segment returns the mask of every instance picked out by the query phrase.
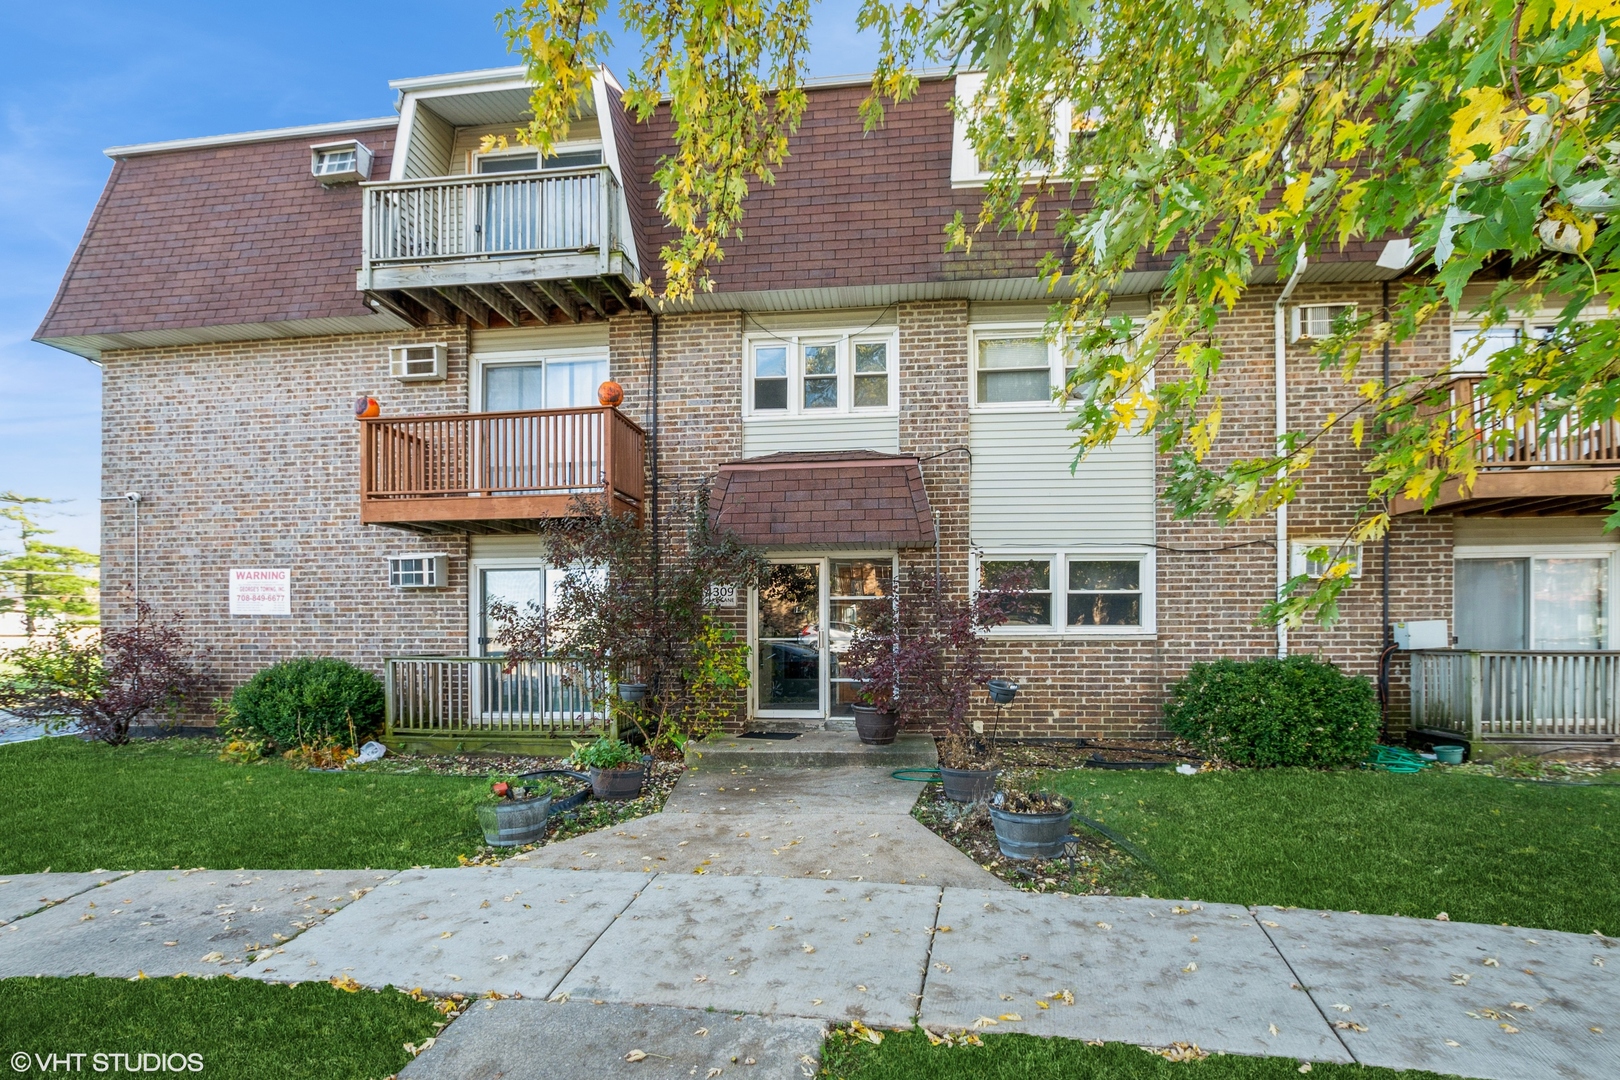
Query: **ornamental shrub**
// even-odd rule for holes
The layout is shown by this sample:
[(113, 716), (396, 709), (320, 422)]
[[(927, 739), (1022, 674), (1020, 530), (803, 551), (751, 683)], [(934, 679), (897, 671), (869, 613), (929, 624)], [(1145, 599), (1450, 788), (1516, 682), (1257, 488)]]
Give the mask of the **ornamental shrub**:
[(1335, 666), (1306, 656), (1283, 659), (1229, 660), (1195, 664), (1185, 678), (1177, 684), (1166, 707), (1166, 723), (1172, 732), (1201, 746), (1208, 753), (1231, 763), (1259, 767), (1288, 766), (1328, 767), (1354, 764), (1365, 758), (1377, 740), (1382, 715), (1367, 678), (1346, 676)]
[(379, 728), (384, 712), (383, 686), (373, 674), (336, 658), (302, 658), (281, 662), (259, 672), (235, 691), (230, 701), (235, 723), (241, 730), (252, 733), (285, 750), (330, 739), (351, 748)]

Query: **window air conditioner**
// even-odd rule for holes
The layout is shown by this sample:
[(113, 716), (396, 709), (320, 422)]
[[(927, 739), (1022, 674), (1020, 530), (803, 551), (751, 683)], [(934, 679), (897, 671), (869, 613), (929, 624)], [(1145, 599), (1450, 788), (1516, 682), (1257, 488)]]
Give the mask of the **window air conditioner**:
[(447, 584), (447, 555), (440, 553), (422, 553), (388, 557), (389, 585), (394, 588), (409, 589), (423, 589), (440, 588)]
[(447, 350), (444, 344), (429, 345), (406, 345), (390, 347), (390, 373), (393, 378), (406, 382), (442, 381), (447, 376)]

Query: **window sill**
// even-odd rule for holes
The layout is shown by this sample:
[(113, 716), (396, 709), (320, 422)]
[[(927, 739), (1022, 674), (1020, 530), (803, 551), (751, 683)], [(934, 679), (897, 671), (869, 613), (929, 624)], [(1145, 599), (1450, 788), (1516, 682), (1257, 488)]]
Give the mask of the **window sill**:
[(899, 419), (899, 410), (895, 408), (847, 410), (845, 411), (817, 410), (794, 413), (787, 412), (745, 413), (742, 418), (744, 423), (756, 423), (805, 420), (828, 421), (844, 419)]
[(986, 630), (986, 638), (992, 640), (1058, 640), (1068, 642), (1103, 641), (1144, 641), (1156, 639), (1156, 627), (1072, 629), (1029, 627), (1003, 627)]

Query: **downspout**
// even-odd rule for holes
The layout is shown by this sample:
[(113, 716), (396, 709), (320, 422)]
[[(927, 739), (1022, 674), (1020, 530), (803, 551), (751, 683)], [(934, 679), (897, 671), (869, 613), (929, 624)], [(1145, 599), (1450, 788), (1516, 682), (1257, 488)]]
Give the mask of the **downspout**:
[(658, 315), (654, 312), (650, 317), (650, 389), (649, 454), (651, 474), (651, 505), (649, 519), (652, 535), (652, 563), (653, 591), (655, 603), (659, 595), (660, 575), (659, 496), (658, 412)]
[[(1378, 669), (1378, 698), (1381, 710), (1381, 742), (1388, 737), (1390, 689), (1389, 682), (1389, 665), (1394, 650), (1393, 627), (1391, 621), (1391, 527), (1387, 522), (1381, 545), (1382, 638)], [(1384, 391), (1387, 395), (1391, 379), (1391, 345), (1387, 334), (1382, 344), (1382, 381)], [(1381, 282), (1381, 300), (1382, 318), (1386, 325), (1389, 321), (1389, 280)]]
[[(1301, 246), (1294, 267), (1274, 305), (1274, 319), (1275, 445), (1280, 452), (1287, 432), (1286, 366), (1287, 362), (1286, 306), (1307, 264), (1305, 252)], [(1276, 512), (1276, 598), (1281, 601), (1282, 592), (1290, 577), (1290, 555), (1288, 537), (1288, 507), (1286, 502), (1280, 502)], [(1282, 660), (1288, 656), (1288, 631), (1285, 621), (1279, 620), (1276, 625), (1277, 657)]]

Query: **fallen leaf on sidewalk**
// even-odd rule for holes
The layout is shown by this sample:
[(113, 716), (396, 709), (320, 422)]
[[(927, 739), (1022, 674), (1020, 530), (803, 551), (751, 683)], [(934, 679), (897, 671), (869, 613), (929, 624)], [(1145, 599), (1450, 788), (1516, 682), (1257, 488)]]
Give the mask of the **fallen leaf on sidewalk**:
[(1522, 1002), (1509, 1002), (1509, 1008), (1520, 1011), (1533, 1011), (1533, 1006)]
[(999, 994), (1000, 1000), (1006, 1001), (1010, 1001), (1015, 1000), (1015, 996), (1007, 994)]
[(216, 951), (207, 954), (200, 958), (200, 962), (207, 963), (212, 963), (217, 962), (223, 959), (223, 953)]
[(1462, 1046), (1459, 1042), (1449, 1039), (1444, 1040), (1445, 1045), (1455, 1048)]
[(701, 974), (693, 976), (693, 983), (704, 983), (708, 981), (707, 975)]
[(1268, 920), (1262, 920), (1262, 925), (1272, 928), (1277, 928), (1281, 925), (1276, 922)]
[(337, 989), (352, 993), (358, 992), (362, 988), (360, 983), (349, 975), (341, 975), (335, 976), (329, 980), (330, 985)]
[(1047, 1002), (1038, 1000), (1036, 1002), (1038, 1008), (1044, 1010), (1049, 1010), (1050, 1006)]
[(486, 899), (479, 904), (480, 909), (488, 909), (491, 905), (489, 901)]
[(981, 1016), (973, 1022), (973, 1028), (983, 1028), (997, 1025), (998, 1021), (989, 1017)]
[(1451, 974), (1451, 985), (1456, 986), (1468, 986), (1468, 976), (1459, 971), (1453, 971)]
[(706, 1027), (700, 1027), (693, 1032), (693, 1036), (707, 1036), (710, 1030)]
[(1499, 1023), (1499, 1027), (1505, 1032), (1511, 1034), (1515, 1034), (1520, 1032), (1520, 1029), (1508, 1023)]
[(1369, 1030), (1366, 1026), (1352, 1021), (1341, 1020), (1332, 1022), (1334, 1027), (1341, 1030), (1351, 1030), (1359, 1032), (1365, 1032)]
[(1280, 1034), (1278, 1027), (1273, 1023), (1268, 1025), (1268, 1028), (1271, 1035), (1275, 1037)]
[(815, 952), (815, 947), (808, 943), (804, 943), (801, 947), (804, 953), (810, 954)]
[(1100, 929), (1107, 930), (1113, 929), (1110, 923), (1100, 921), (1095, 923), (1096, 927)]
[(1196, 962), (1191, 962), (1181, 970), (1185, 973), (1193, 973), (1197, 971), (1197, 966)]
[(1071, 991), (1067, 989), (1061, 989), (1048, 994), (1048, 998), (1055, 1000), (1060, 1000), (1067, 1005), (1074, 1005), (1074, 997)]
[(1020, 1014), (1010, 1012), (999, 1015), (999, 1020), (1007, 1022), (1021, 1022), (1022, 1018)]
[(1332, 1006), (1337, 1010), (1344, 1012), (1348, 1012), (1352, 1011), (1352, 1007), (1350, 1005), (1342, 1003), (1336, 1003)]
[(648, 1056), (645, 1051), (638, 1049), (633, 1049), (624, 1055), (625, 1062), (639, 1062), (645, 1060)]

